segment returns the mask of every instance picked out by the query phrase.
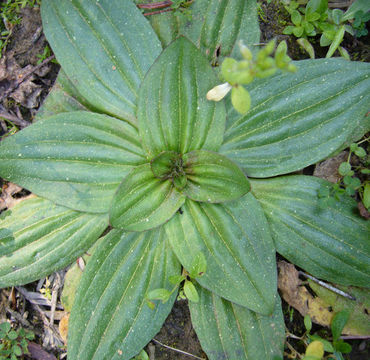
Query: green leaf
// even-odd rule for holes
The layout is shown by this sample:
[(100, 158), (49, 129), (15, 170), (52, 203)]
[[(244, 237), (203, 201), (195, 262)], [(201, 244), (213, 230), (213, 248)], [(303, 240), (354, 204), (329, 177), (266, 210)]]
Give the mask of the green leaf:
[(108, 225), (108, 217), (104, 215), (97, 215), (77, 212), (55, 204), (42, 198), (32, 198), (23, 201), (10, 210), (3, 213), (0, 219), (0, 256), (2, 260), (0, 264), (0, 287), (4, 287), (28, 283), (50, 274), (55, 271), (62, 269), (74, 261), (95, 242)]
[(341, 26), (336, 32), (335, 36), (332, 42), (326, 55), (326, 58), (330, 58), (334, 53), (337, 49), (343, 40), (345, 32), (345, 27), (343, 26)]
[(7, 334), (7, 335), (10, 340), (14, 340), (17, 339), (18, 335), (16, 331), (12, 330)]
[(87, 103), (87, 102), (77, 90), (73, 84), (69, 79), (62, 68), (58, 74), (57, 80), (48, 95), (41, 107), (38, 111), (36, 115), (36, 120), (37, 120), (61, 113), (66, 112), (77, 111), (82, 110), (82, 111), (90, 109), (91, 110), (97, 110), (94, 107)]
[(147, 298), (151, 300), (160, 300), (164, 303), (168, 301), (171, 295), (171, 292), (166, 289), (162, 288), (157, 288), (159, 289), (155, 289), (148, 292)]
[(312, 324), (311, 317), (309, 315), (305, 315), (304, 318), (304, 323), (306, 330), (309, 333), (310, 332), (312, 328)]
[(17, 345), (14, 345), (12, 348), (12, 350), (13, 354), (17, 356), (21, 356), (23, 352), (22, 353), (22, 349)]
[(340, 339), (341, 340), (334, 341), (333, 343), (336, 351), (338, 351), (342, 353), (343, 354), (349, 354), (352, 350), (352, 346), (349, 344)]
[[(80, 94), (91, 104), (100, 111), (126, 120), (134, 124), (136, 123), (136, 106), (138, 90), (144, 76), (161, 51), (161, 45), (156, 35), (150, 25), (131, 1), (120, 1), (120, 0), (88, 2), (81, 0), (66, 1), (50, 0), (43, 3), (41, 9), (44, 31), (47, 38), (60, 64)], [(132, 31), (133, 27), (141, 31)]]
[(236, 45), (241, 39), (252, 51), (260, 40), (260, 32), (257, 13), (257, 2), (254, 0), (198, 0), (193, 2), (190, 8), (192, 12), (192, 22), (182, 22), (180, 28), (180, 33), (189, 38), (207, 57), (212, 63), (221, 62), (224, 57), (231, 56), (234, 58), (241, 58), (240, 51)]
[(122, 179), (133, 167), (146, 161), (142, 150), (136, 129), (127, 123), (109, 116), (80, 111), (56, 115), (39, 121), (1, 142), (0, 147), (0, 173), (2, 177), (23, 187), (38, 195), (75, 210), (98, 213), (107, 212), (112, 198)]
[(166, 304), (158, 303), (152, 311), (146, 304), (146, 296), (150, 289), (171, 287), (167, 280), (168, 274), (180, 274), (180, 266), (165, 240), (162, 228), (156, 230), (139, 233), (130, 233), (126, 234), (121, 231), (115, 230), (108, 234), (95, 252), (85, 269), (72, 311), (69, 326), (68, 351), (68, 358), (83, 360), (119, 359), (127, 360), (136, 355), (158, 332), (169, 313), (176, 298), (175, 292)]
[(182, 275), (172, 275), (171, 277), (170, 275), (168, 279), (171, 284), (175, 285), (179, 284), (186, 279), (186, 277)]
[(124, 178), (113, 199), (112, 206), (110, 212), (110, 222), (113, 227), (124, 229), (128, 231), (142, 231), (150, 229), (160, 225), (169, 220), (182, 205), (185, 200), (185, 196), (180, 193), (174, 186), (171, 180), (160, 180), (154, 177), (149, 164), (145, 164), (137, 167)]
[(242, 86), (234, 86), (232, 90), (231, 96), (231, 100), (234, 107), (240, 114), (246, 114), (249, 110), (251, 106), (251, 98), (249, 92)]
[(291, 15), (291, 19), (294, 25), (299, 26), (301, 23), (302, 17), (300, 13), (298, 12), (300, 11), (295, 10), (293, 11), (292, 11)]
[(185, 295), (190, 302), (194, 302), (195, 303), (199, 302), (199, 296), (197, 291), (194, 285), (191, 281), (185, 280), (184, 287), (184, 291)]
[(198, 201), (217, 203), (240, 198), (250, 190), (250, 186), (249, 182), (244, 174), (237, 165), (224, 156), (208, 151), (193, 151), (183, 156), (184, 169), (187, 176), (187, 184), (183, 191), (186, 196), (193, 200)]
[(231, 360), (256, 359), (271, 360), (283, 357), (284, 334), (285, 336), (283, 315), (281, 309), (280, 301), (277, 301), (274, 312), (271, 316), (265, 316), (261, 315), (228, 301), (201, 287), (197, 286), (200, 299), (199, 303), (190, 302), (189, 306), (191, 314), (192, 323), (199, 339), (202, 347), (210, 360), (226, 359)]
[(357, 156), (361, 158), (365, 157), (367, 153), (366, 152), (364, 148), (360, 147), (358, 147), (358, 148), (354, 150), (354, 152), (356, 155)]
[(347, 322), (350, 314), (348, 310), (343, 310), (335, 315), (331, 323), (331, 329), (333, 337), (334, 341), (335, 340), (339, 339), (343, 329)]
[(317, 192), (321, 186), (329, 186), (328, 182), (314, 177), (304, 176), (290, 176), (273, 179), (252, 181), (253, 194), (257, 197), (265, 211), (278, 252), (290, 261), (315, 276), (339, 284), (369, 287), (370, 281), (370, 245), (368, 238), (370, 225), (358, 215), (356, 203), (352, 198), (342, 197), (332, 205), (328, 203), (326, 209), (319, 208)]
[(351, 164), (347, 162), (342, 162), (339, 167), (338, 170), (339, 174), (343, 176), (349, 175), (352, 172), (351, 168)]
[(202, 277), (196, 278), (200, 285), (231, 301), (261, 313), (268, 314), (272, 312), (274, 306), (276, 291), (276, 271), (274, 247), (262, 209), (252, 195), (249, 194), (236, 201), (220, 204), (214, 204), (200, 203), (187, 200), (182, 208), (183, 214), (177, 213), (165, 226), (166, 232), (172, 248), (185, 269), (190, 269), (194, 258), (200, 251), (204, 254), (207, 264), (207, 270)]
[(206, 271), (207, 267), (207, 262), (205, 257), (203, 253), (199, 251), (195, 256), (192, 262), (192, 264), (189, 270), (190, 277), (195, 279), (201, 276), (203, 276)]
[(193, 44), (182, 36), (164, 50), (145, 78), (140, 91), (138, 109), (139, 128), (144, 147), (151, 158), (159, 154), (163, 151), (174, 151), (181, 154), (200, 149), (217, 150), (222, 143), (225, 121), (225, 116), (224, 104), (206, 100), (206, 93), (219, 82), (207, 61)]
[(4, 335), (8, 333), (11, 329), (11, 324), (9, 322), (5, 321), (2, 323), (0, 323), (0, 330)]
[(363, 198), (363, 202), (366, 208), (369, 209), (370, 207), (370, 183), (366, 183), (364, 187)]
[(248, 176), (257, 177), (268, 177), (296, 171), (321, 160), (340, 149), (344, 148), (370, 129), (370, 117), (365, 117), (370, 101), (370, 64), (346, 61), (342, 59), (320, 59), (294, 62), (298, 69), (296, 73), (282, 73), (266, 79), (257, 80), (249, 91), (254, 105), (247, 114), (242, 116), (228, 107), (228, 122), (223, 144), (220, 152), (239, 164)]

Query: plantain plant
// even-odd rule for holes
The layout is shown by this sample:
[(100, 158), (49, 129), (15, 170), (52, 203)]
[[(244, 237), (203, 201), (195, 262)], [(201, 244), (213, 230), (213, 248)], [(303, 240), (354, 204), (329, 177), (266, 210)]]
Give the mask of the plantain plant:
[(182, 277), (182, 268), (189, 271), (195, 258), (201, 253), (207, 265), (205, 273), (193, 280), (200, 300), (189, 304), (193, 324), (208, 359), (282, 359), (284, 340), (284, 325), (280, 301), (277, 291), (276, 251), (314, 276), (343, 285), (370, 286), (368, 224), (358, 216), (354, 199), (344, 198), (324, 209), (320, 208), (317, 192), (327, 182), (311, 176), (289, 174), (328, 157), (357, 140), (369, 129), (369, 65), (337, 59), (296, 61), (297, 73), (277, 73), (271, 77), (257, 80), (247, 86), (252, 102), (250, 111), (243, 116), (234, 110), (229, 100), (217, 103), (206, 99), (207, 92), (219, 83), (214, 66), (228, 56), (238, 58), (238, 41), (243, 40), (251, 49), (260, 40), (255, 0), (196, 0), (190, 6), (192, 21), (169, 12), (145, 18), (132, 0), (49, 0), (42, 2), (41, 10), (45, 34), (62, 68), (54, 87), (42, 108), (35, 123), (0, 143), (0, 176), (33, 192), (36, 196), (1, 214), (0, 233), (0, 287), (29, 283), (70, 264), (103, 236), (84, 270), (70, 318), (68, 345), (68, 359), (129, 359), (137, 354), (160, 329), (176, 300), (176, 292), (171, 293), (166, 302), (154, 301), (154, 308), (147, 305), (148, 294), (156, 289), (173, 289), (170, 279)]

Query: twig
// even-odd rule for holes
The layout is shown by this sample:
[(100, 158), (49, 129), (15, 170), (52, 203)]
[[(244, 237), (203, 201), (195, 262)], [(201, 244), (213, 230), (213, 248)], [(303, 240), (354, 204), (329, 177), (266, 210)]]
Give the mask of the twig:
[(200, 360), (205, 360), (205, 359), (192, 354), (186, 352), (169, 346), (164, 344), (159, 341), (155, 339), (152, 339), (152, 341), (164, 347), (169, 349), (183, 354)]
[(18, 117), (7, 112), (1, 111), (0, 109), (0, 117), (10, 121), (14, 123), (16, 125), (22, 128), (26, 127), (31, 124), (30, 123)]
[(332, 291), (333, 292), (338, 294), (344, 297), (354, 301), (356, 298), (349, 294), (339, 289), (335, 288), (335, 287), (320, 280), (310, 275), (303, 272), (304, 271), (299, 271), (299, 274), (304, 276), (304, 277), (308, 278), (322, 286)]
[(31, 75), (36, 71), (54, 59), (55, 58), (54, 54), (46, 59), (41, 63), (35, 66), (24, 74), (23, 75), (16, 83), (12, 86), (0, 97), (0, 101), (1, 101), (6, 98), (10, 94), (19, 87), (20, 84), (22, 83)]
[(165, 8), (172, 5), (174, 3), (170, 0), (167, 0), (163, 1), (154, 3), (142, 4), (137, 4), (137, 7), (143, 9), (160, 9)]
[(362, 336), (358, 335), (360, 336), (340, 336), (340, 339), (347, 340), (365, 340), (370, 339), (370, 336), (365, 336), (367, 335)]
[(169, 12), (173, 10), (174, 9), (164, 9), (160, 10), (151, 12), (143, 13), (144, 16), (149, 16), (158, 14), (166, 12)]

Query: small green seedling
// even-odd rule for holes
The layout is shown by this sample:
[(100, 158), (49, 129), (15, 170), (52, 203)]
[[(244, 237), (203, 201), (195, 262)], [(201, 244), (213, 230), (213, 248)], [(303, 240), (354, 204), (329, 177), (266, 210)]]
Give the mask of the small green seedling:
[(182, 275), (175, 275), (169, 277), (169, 282), (174, 285), (173, 289), (170, 291), (166, 289), (162, 288), (155, 289), (149, 292), (147, 296), (147, 305), (152, 309), (154, 309), (155, 305), (152, 300), (159, 300), (163, 303), (167, 302), (172, 294), (181, 287), (180, 286), (182, 282), (184, 286), (180, 289), (178, 299), (184, 299), (186, 298), (190, 301), (197, 303), (199, 300), (199, 296), (193, 281), (203, 276), (205, 272), (207, 267), (207, 263), (204, 254), (200, 251), (195, 257), (189, 270), (187, 272), (184, 268)]
[(311, 37), (321, 34), (320, 41), (322, 47), (330, 46), (326, 55), (327, 58), (332, 57), (337, 49), (341, 56), (349, 60), (350, 58), (346, 50), (340, 46), (344, 38), (346, 32), (356, 37), (366, 35), (366, 22), (370, 17), (370, 6), (368, 1), (364, 0), (357, 0), (350, 6), (346, 12), (340, 9), (329, 9), (328, 4), (328, 0), (309, 0), (304, 8), (298, 1), (289, 1), (285, 3), (285, 8), (291, 16), (292, 25), (285, 27), (283, 33), (288, 35), (292, 34), (298, 38), (298, 43), (307, 51), (311, 58), (315, 58), (314, 49), (306, 37)]
[(15, 360), (28, 353), (28, 340), (33, 340), (35, 336), (33, 332), (24, 331), (23, 327), (17, 330), (13, 330), (9, 322), (4, 322), (0, 324), (0, 341), (1, 339), (0, 348), (0, 360), (10, 359), (11, 360)]
[(316, 334), (311, 335), (310, 332), (312, 328), (312, 323), (310, 317), (307, 315), (305, 316), (304, 321), (306, 332), (305, 336), (308, 338), (309, 344), (306, 350), (304, 360), (320, 360), (324, 357), (324, 352), (332, 353), (333, 355), (331, 357), (338, 360), (344, 360), (342, 354), (350, 353), (352, 349), (350, 345), (342, 340), (340, 336), (349, 318), (349, 313), (346, 309), (334, 315), (331, 325), (332, 339), (331, 342), (323, 338)]
[[(367, 151), (358, 145), (369, 140), (365, 139), (358, 143), (352, 143), (349, 148), (349, 153), (347, 161), (341, 163), (338, 168), (338, 172), (341, 177), (339, 181), (331, 186), (321, 186), (318, 193), (320, 200), (320, 206), (324, 208), (335, 205), (336, 200), (340, 199), (342, 195), (354, 196), (358, 192), (366, 208), (368, 209), (370, 205), (369, 192), (369, 181), (362, 182), (355, 174), (369, 174), (367, 159)], [(360, 160), (361, 165), (353, 167), (350, 163), (350, 159), (353, 154), (357, 156)]]

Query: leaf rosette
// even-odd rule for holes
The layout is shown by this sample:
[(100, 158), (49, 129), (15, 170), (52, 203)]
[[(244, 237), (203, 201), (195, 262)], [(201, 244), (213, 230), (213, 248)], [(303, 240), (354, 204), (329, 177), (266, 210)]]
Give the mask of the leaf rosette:
[(285, 175), (325, 158), (362, 136), (369, 128), (369, 120), (365, 118), (369, 96), (368, 64), (346, 62), (336, 59), (297, 61), (297, 74), (277, 74), (249, 85), (253, 108), (244, 116), (234, 111), (230, 103), (208, 101), (205, 94), (219, 82), (211, 65), (227, 56), (236, 56), (235, 44), (243, 38), (252, 50), (259, 39), (255, 0), (197, 0), (190, 7), (194, 17), (191, 22), (180, 20), (172, 13), (146, 20), (133, 1), (48, 0), (42, 3), (42, 15), (45, 34), (62, 68), (56, 84), (39, 113), (37, 122), (0, 143), (0, 175), (39, 195), (0, 215), (0, 283), (3, 287), (32, 281), (68, 265), (96, 242), (109, 225), (113, 228), (97, 245), (82, 277), (73, 307), (69, 326), (68, 357), (72, 359), (129, 359), (140, 351), (160, 329), (176, 298), (176, 293), (169, 293), (167, 302), (156, 302), (153, 310), (146, 305), (146, 295), (156, 289), (171, 289), (169, 278), (181, 277), (181, 267), (189, 271), (200, 252), (208, 267), (191, 287), (192, 295), (200, 301), (189, 305), (195, 328), (209, 359), (271, 359), (282, 356), (284, 328), (281, 306), (277, 296), (275, 246), (280, 253), (314, 275), (347, 285), (369, 286), (369, 262), (368, 225), (353, 213), (354, 201), (346, 200), (324, 210), (319, 209), (316, 192), (324, 181), (301, 175)]

